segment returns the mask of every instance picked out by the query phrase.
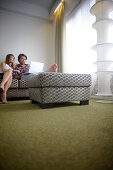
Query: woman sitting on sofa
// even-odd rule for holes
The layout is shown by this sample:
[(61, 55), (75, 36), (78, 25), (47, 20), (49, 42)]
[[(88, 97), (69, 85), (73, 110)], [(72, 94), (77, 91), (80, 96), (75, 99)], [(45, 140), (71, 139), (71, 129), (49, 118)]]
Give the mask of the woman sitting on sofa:
[(12, 80), (12, 71), (20, 72), (18, 71), (20, 70), (14, 70), (14, 62), (15, 58), (13, 54), (9, 54), (6, 56), (6, 60), (1, 63), (0, 68), (0, 77), (2, 80), (1, 85), (0, 83), (0, 87), (1, 99), (2, 103), (6, 104), (8, 103), (7, 100), (7, 91), (11, 84)]

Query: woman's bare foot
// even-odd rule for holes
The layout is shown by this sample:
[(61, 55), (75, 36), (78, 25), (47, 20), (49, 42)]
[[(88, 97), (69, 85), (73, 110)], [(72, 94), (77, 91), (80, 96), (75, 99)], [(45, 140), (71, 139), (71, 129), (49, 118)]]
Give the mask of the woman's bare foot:
[(1, 100), (3, 104), (8, 104), (8, 102), (6, 98), (6, 94), (2, 93), (1, 96)]
[(50, 68), (50, 69), (46, 71), (48, 72), (57, 72), (57, 68), (58, 68), (57, 64), (53, 64)]

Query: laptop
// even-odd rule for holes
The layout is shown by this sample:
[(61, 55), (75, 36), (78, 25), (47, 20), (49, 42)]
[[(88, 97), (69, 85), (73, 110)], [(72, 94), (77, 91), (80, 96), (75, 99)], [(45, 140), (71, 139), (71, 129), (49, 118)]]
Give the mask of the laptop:
[(36, 73), (43, 72), (44, 63), (37, 62), (33, 61), (31, 61), (30, 66), (29, 73)]
[(29, 72), (28, 73), (24, 73), (21, 78), (21, 80), (25, 80), (30, 78), (34, 75), (39, 74), (37, 73), (43, 72), (43, 69), (44, 63), (42, 63), (31, 61), (30, 66)]

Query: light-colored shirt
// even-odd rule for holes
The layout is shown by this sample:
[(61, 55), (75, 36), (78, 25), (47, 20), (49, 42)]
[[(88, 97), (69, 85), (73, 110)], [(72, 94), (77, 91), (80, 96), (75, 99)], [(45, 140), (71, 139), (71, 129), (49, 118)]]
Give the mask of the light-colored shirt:
[[(5, 64), (5, 68), (6, 70), (10, 69), (14, 70), (7, 64)], [(0, 73), (3, 73), (1, 66), (0, 67)]]

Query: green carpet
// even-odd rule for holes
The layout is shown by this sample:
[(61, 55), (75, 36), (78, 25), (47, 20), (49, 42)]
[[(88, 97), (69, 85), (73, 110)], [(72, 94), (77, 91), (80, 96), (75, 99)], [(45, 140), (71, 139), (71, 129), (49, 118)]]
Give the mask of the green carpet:
[(90, 100), (90, 105), (81, 106), (77, 104), (71, 106), (67, 106), (63, 105), (59, 107), (57, 107), (46, 109), (40, 109), (39, 104), (33, 104), (28, 100), (20, 101), (9, 101), (9, 105), (0, 104), (0, 170), (113, 170), (113, 104), (106, 104), (98, 103), (94, 100)]

